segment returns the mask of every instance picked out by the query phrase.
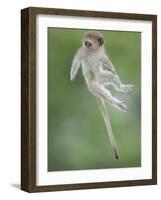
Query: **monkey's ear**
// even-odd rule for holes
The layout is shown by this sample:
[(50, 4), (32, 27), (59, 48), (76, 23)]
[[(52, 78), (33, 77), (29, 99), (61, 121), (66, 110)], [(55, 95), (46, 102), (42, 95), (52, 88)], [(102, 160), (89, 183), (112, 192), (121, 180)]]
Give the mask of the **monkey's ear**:
[(88, 32), (85, 32), (83, 36), (85, 38), (88, 34)]

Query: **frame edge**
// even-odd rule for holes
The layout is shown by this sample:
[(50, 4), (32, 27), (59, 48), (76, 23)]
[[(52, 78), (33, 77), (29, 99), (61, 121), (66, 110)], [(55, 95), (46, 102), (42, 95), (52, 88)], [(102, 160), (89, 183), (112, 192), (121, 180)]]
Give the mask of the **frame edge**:
[(21, 189), (28, 192), (32, 192), (36, 185), (36, 58), (36, 36), (35, 38), (36, 30), (35, 16), (33, 12), (32, 14), (30, 8), (26, 8), (21, 10)]
[(156, 184), (157, 184), (157, 15), (154, 15), (152, 21), (152, 136), (153, 134), (152, 141), (152, 175), (153, 183)]
[(29, 72), (28, 68), (29, 62), (29, 16), (29, 9), (24, 9), (22, 10), (21, 11), (21, 189), (25, 191), (29, 191), (29, 167), (28, 169), (29, 163), (29, 151), (28, 153), (29, 141), (28, 135), (29, 129), (29, 106), (28, 102), (29, 94)]
[(50, 14), (59, 15), (68, 16), (89, 17), (93, 17), (108, 18), (121, 19), (146, 20), (153, 20), (154, 17), (156, 17), (156, 15), (150, 14), (131, 13), (121, 12), (114, 12), (110, 11), (110, 12), (105, 11), (89, 10), (69, 9), (55, 8), (41, 7), (28, 7), (23, 10), (27, 9), (30, 10), (31, 13), (40, 14), (47, 14), (52, 15)]

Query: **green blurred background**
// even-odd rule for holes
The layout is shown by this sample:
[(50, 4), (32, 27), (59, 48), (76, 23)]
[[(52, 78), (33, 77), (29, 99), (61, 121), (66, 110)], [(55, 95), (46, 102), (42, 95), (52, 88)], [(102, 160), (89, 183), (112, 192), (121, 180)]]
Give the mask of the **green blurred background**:
[(110, 144), (104, 122), (95, 97), (88, 91), (83, 78), (81, 68), (74, 82), (70, 82), (70, 70), (73, 57), (78, 49), (82, 44), (82, 40), (85, 30), (54, 28), (48, 28), (48, 171), (78, 170), (89, 169), (117, 168), (128, 167), (137, 167), (141, 166), (141, 79), (141, 33), (137, 32), (101, 31), (100, 31), (104, 37), (106, 50), (116, 69), (123, 83), (134, 84), (136, 88), (130, 95), (126, 94), (120, 94), (110, 87), (112, 94), (122, 100), (127, 101), (128, 107), (128, 112), (126, 113), (120, 111), (108, 104), (106, 105), (109, 112), (113, 130), (121, 159), (116, 160)]

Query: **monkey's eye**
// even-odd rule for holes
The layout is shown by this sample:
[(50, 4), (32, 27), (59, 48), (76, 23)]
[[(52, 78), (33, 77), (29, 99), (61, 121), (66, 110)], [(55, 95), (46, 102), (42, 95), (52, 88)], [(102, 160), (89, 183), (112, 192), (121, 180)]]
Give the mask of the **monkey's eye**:
[(98, 41), (100, 46), (103, 45), (104, 41), (102, 37), (101, 37), (97, 39), (99, 40)]
[(85, 46), (89, 47), (93, 45), (89, 42), (87, 41), (86, 41), (85, 42)]

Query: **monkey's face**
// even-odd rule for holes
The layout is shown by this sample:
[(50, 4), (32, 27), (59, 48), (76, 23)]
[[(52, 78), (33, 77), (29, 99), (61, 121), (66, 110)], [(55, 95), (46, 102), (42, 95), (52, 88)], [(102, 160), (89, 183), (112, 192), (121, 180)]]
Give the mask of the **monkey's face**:
[(93, 31), (89, 31), (91, 32), (87, 32), (84, 37), (83, 44), (85, 47), (86, 48), (89, 50), (94, 51), (102, 47), (100, 46), (103, 46), (104, 42), (104, 40), (100, 33)]

